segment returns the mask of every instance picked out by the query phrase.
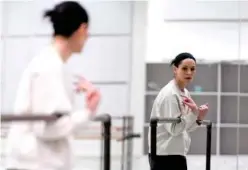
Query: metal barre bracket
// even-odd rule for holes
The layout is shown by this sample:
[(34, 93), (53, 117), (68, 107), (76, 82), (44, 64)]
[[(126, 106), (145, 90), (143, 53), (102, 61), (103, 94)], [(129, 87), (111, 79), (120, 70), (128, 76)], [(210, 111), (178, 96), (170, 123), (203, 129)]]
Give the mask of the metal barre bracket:
[(107, 123), (110, 123), (111, 125), (111, 116), (108, 114), (104, 114), (96, 116), (91, 120), (94, 121), (99, 121)]
[(212, 122), (209, 120), (202, 120), (198, 122), (200, 123), (200, 124), (208, 126), (212, 126)]

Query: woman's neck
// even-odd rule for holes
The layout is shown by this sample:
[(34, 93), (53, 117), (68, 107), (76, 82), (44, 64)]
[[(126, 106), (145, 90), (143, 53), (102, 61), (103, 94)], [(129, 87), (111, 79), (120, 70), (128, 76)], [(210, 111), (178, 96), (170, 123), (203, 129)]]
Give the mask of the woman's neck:
[(180, 91), (184, 92), (185, 84), (182, 82), (176, 79), (175, 80), (176, 84), (180, 90)]
[(66, 62), (70, 57), (72, 53), (69, 47), (69, 45), (68, 41), (64, 38), (60, 36), (57, 36), (54, 38), (53, 45), (55, 49), (56, 50), (63, 61), (64, 62)]

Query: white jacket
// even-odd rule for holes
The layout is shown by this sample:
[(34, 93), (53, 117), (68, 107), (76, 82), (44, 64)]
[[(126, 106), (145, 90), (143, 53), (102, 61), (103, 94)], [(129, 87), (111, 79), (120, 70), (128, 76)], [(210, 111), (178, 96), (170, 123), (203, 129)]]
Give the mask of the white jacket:
[(89, 122), (90, 115), (87, 109), (79, 111), (73, 111), (69, 92), (65, 82), (64, 63), (53, 47), (49, 47), (43, 51), (29, 63), (23, 74), (18, 88), (14, 110), (15, 114), (23, 114), (28, 112), (31, 114), (50, 114), (56, 111), (68, 112), (69, 116), (64, 116), (57, 121), (48, 123), (42, 121), (38, 122), (26, 122), (20, 123), (14, 122), (11, 126), (7, 141), (7, 168), (14, 168), (30, 170), (68, 170), (72, 169), (71, 159), (70, 136), (82, 125), (86, 125), (86, 122)]
[[(182, 95), (189, 97), (191, 96), (186, 88), (183, 93), (176, 84), (175, 80), (173, 79), (164, 87), (161, 90), (155, 99), (151, 113), (151, 117), (174, 118), (181, 116), (182, 121), (179, 123), (158, 123), (157, 130), (157, 155), (186, 155), (190, 147), (191, 140), (189, 132), (194, 131), (198, 126), (196, 122), (197, 118), (197, 113), (193, 113), (187, 106), (182, 104), (183, 100), (181, 96)], [(148, 139), (149, 149), (150, 154), (150, 127), (149, 129)]]

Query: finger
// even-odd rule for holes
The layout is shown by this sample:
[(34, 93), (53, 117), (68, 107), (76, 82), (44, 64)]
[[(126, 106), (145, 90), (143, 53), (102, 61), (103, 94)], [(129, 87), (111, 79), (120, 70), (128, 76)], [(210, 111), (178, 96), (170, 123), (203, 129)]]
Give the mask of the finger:
[(193, 104), (185, 101), (183, 101), (183, 103), (191, 108), (193, 108)]
[(81, 91), (79, 90), (84, 91), (89, 88), (87, 87), (90, 86), (85, 83), (77, 81), (77, 82), (75, 81), (74, 83), (73, 81), (73, 86), (77, 87), (75, 88), (77, 92), (78, 90)]
[(204, 105), (203, 107), (204, 109), (208, 109), (208, 105)]
[(200, 106), (201, 107), (208, 107), (208, 103), (206, 103)]
[(190, 100), (186, 98), (186, 99), (183, 100), (184, 103), (192, 103), (191, 100)]
[(182, 95), (180, 95), (182, 96), (184, 101), (192, 103), (194, 101), (190, 98), (186, 96)]
[(79, 84), (75, 82), (73, 84), (73, 89), (77, 92), (81, 92), (82, 90)]
[(79, 93), (83, 91), (84, 92), (86, 91), (80, 87), (81, 86), (75, 83), (73, 89), (76, 93)]
[(187, 100), (183, 100), (182, 103), (186, 104), (190, 104), (192, 103)]

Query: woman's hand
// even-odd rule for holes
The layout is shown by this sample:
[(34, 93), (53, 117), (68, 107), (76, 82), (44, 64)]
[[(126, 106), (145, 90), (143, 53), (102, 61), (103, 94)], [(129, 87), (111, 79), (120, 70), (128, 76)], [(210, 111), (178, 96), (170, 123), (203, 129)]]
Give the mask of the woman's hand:
[(203, 105), (201, 105), (198, 109), (199, 115), (198, 116), (198, 120), (203, 120), (207, 114), (208, 110), (209, 110), (208, 103), (207, 103)]
[(85, 92), (88, 93), (92, 91), (94, 91), (95, 88), (94, 87), (92, 83), (84, 78), (85, 77), (79, 76), (75, 76), (76, 78), (76, 82), (73, 84), (76, 86), (75, 89), (77, 93)]
[(190, 98), (185, 96), (181, 96), (183, 97), (183, 104), (187, 105), (195, 114), (198, 110), (198, 107), (194, 101), (192, 101), (194, 100)]
[(91, 82), (82, 77), (79, 77), (78, 75), (78, 81), (75, 83), (76, 87), (76, 92), (80, 93), (81, 92), (87, 93), (86, 94), (86, 106), (92, 113), (96, 113), (95, 112), (99, 104), (101, 96), (99, 90), (96, 89)]

